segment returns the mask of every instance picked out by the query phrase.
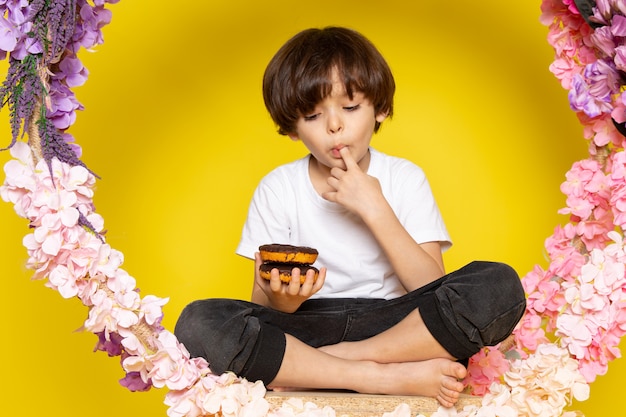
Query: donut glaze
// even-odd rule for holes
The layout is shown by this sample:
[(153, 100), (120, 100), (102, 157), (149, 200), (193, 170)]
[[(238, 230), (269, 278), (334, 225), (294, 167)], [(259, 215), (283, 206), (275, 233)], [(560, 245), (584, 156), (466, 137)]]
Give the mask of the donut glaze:
[(259, 271), (261, 278), (268, 280), (270, 280), (270, 274), (273, 268), (278, 269), (279, 273), (280, 280), (288, 284), (291, 280), (291, 276), (293, 268), (300, 268), (300, 283), (303, 284), (305, 280), (306, 276), (306, 272), (310, 269), (314, 270), (315, 274), (314, 277), (314, 281), (318, 279), (319, 270), (313, 266), (307, 265), (290, 264), (280, 263), (265, 263), (260, 266)]
[(259, 247), (261, 258), (264, 263), (272, 262), (277, 263), (284, 263), (304, 265), (311, 264), (315, 262), (318, 256), (318, 251), (313, 248), (302, 246), (298, 246), (283, 244), (277, 244), (267, 244)]

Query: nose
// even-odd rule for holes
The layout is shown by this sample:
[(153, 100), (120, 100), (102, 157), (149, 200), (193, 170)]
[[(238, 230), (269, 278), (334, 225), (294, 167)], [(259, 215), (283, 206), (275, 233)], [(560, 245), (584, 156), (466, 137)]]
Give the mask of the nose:
[(327, 122), (328, 133), (335, 134), (341, 132), (343, 129), (343, 121), (341, 117), (336, 113), (332, 112), (334, 113), (330, 113)]

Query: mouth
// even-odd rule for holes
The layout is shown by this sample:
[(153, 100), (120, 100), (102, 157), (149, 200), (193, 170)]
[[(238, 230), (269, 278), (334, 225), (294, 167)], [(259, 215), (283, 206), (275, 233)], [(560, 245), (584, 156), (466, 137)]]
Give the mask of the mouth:
[(331, 153), (333, 157), (338, 159), (342, 159), (342, 157), (340, 151), (342, 149), (346, 146), (344, 145), (339, 145), (331, 149)]

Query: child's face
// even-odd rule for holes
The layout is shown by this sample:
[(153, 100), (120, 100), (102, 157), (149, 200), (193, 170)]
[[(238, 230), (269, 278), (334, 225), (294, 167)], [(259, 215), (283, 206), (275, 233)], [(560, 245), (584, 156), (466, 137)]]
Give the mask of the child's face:
[(374, 130), (376, 121), (381, 122), (386, 118), (386, 114), (376, 115), (374, 107), (362, 93), (355, 92), (351, 100), (346, 91), (344, 85), (334, 71), (333, 76), (333, 85), (331, 93), (309, 113), (300, 117), (296, 124), (296, 132), (288, 136), (295, 140), (301, 140), (319, 164), (329, 169), (335, 167), (345, 169), (345, 164), (338, 150), (347, 146), (353, 158), (361, 165), (368, 162), (368, 149)]

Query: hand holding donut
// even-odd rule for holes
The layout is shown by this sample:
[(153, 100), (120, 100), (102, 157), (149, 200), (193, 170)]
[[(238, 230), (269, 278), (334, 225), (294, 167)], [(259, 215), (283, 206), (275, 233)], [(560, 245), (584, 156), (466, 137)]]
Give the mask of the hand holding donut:
[[(309, 264), (314, 262), (317, 256), (317, 251), (311, 252), (311, 248), (298, 247), (289, 245), (272, 244), (260, 246), (260, 251), (255, 254), (255, 277), (256, 285), (260, 287), (267, 297), (272, 308), (285, 312), (294, 312), (305, 301), (320, 290), (324, 284), (326, 273), (326, 268), (317, 269)], [(305, 250), (304, 252), (298, 250)]]
[(340, 153), (346, 165), (345, 170), (335, 167), (331, 169), (327, 183), (335, 190), (329, 192), (323, 193), (322, 197), (329, 201), (337, 203), (363, 218), (367, 211), (373, 209), (379, 201), (385, 201), (380, 184), (377, 178), (373, 177), (362, 171), (347, 147), (340, 148)]

